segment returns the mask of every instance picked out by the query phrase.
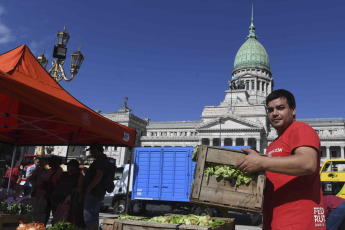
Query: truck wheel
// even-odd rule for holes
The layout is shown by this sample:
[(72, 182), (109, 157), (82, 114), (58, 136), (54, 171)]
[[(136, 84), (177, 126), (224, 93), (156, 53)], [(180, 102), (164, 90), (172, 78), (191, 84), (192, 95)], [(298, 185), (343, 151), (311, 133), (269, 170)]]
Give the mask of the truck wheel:
[(206, 207), (204, 208), (199, 206), (194, 210), (194, 214), (198, 216), (202, 216), (209, 215), (211, 218), (214, 214), (214, 212), (212, 208)]
[(123, 214), (127, 211), (125, 210), (126, 208), (126, 200), (120, 199), (121, 200), (117, 200), (114, 204), (113, 209), (113, 213), (116, 214)]

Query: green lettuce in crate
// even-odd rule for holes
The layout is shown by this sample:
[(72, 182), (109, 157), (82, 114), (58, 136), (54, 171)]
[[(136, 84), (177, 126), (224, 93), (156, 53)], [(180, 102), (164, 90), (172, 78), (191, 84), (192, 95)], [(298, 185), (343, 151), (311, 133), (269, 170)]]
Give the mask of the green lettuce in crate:
[(83, 230), (82, 228), (78, 227), (75, 225), (69, 222), (59, 222), (57, 223), (53, 226), (47, 228), (47, 230)]
[(142, 219), (135, 217), (127, 215), (122, 215), (117, 219), (136, 220), (145, 221), (149, 222), (160, 223), (179, 224), (186, 225), (191, 225), (208, 226), (213, 228), (227, 224), (226, 223), (226, 221), (218, 219), (214, 220), (211, 219), (209, 215), (203, 216), (198, 216), (191, 214), (189, 215), (177, 215), (163, 216), (159, 216), (153, 217), (149, 219)]
[(28, 205), (15, 201), (7, 203), (6, 201), (2, 201), (0, 204), (0, 214), (30, 214), (32, 211), (32, 206), (30, 205)]
[(204, 170), (204, 174), (206, 175), (206, 182), (208, 183), (210, 174), (211, 175), (215, 175), (216, 179), (219, 180), (236, 180), (236, 184), (234, 185), (238, 186), (242, 184), (248, 185), (251, 181), (255, 179), (255, 176), (252, 174), (245, 174), (241, 171), (236, 169), (235, 167), (231, 165), (227, 165), (212, 163), (208, 163), (206, 162)]
[[(221, 164), (213, 163), (206, 162), (204, 169), (204, 174), (206, 177), (206, 183), (210, 182), (209, 181), (209, 176), (214, 175), (215, 175), (216, 179), (221, 180), (236, 180), (236, 184), (234, 185), (238, 186), (242, 184), (248, 185), (251, 181), (255, 179), (255, 176), (251, 174), (245, 174), (241, 171), (236, 169), (234, 166)], [(197, 153), (199, 145), (198, 145), (193, 149), (193, 154), (192, 159), (195, 163), (197, 160)]]

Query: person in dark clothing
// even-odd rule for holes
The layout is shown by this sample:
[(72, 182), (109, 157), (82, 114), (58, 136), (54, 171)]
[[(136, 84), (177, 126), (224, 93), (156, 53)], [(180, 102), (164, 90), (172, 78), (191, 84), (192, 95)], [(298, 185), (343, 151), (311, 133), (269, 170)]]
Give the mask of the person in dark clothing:
[[(59, 204), (63, 203), (67, 197), (67, 196), (71, 196), (69, 215), (67, 221), (72, 223), (80, 227), (83, 227), (82, 209), (82, 197), (81, 193), (82, 185), (83, 174), (79, 168), (79, 163), (76, 159), (71, 159), (67, 164), (67, 172), (63, 172), (58, 180), (57, 180), (53, 196), (52, 209), (56, 210)], [(54, 212), (53, 215), (54, 217)]]
[(42, 195), (46, 200), (47, 203), (45, 213), (46, 213), (46, 217), (45, 224), (46, 225), (48, 221), (50, 216), (50, 212), (54, 213), (53, 204), (52, 206), (53, 200), (53, 195), (52, 197), (56, 184), (57, 180), (59, 179), (63, 171), (61, 167), (60, 168), (61, 161), (58, 157), (54, 156), (53, 156), (48, 159), (48, 164), (50, 168), (47, 172), (47, 174), (44, 179), (40, 190), (45, 195)]
[(103, 152), (103, 147), (99, 142), (95, 142), (90, 145), (90, 148), (86, 151), (90, 150), (91, 157), (95, 158), (94, 162), (90, 166), (84, 177), (83, 182), (83, 191), (85, 192), (84, 201), (84, 218), (85, 224), (88, 230), (97, 230), (99, 222), (99, 214), (101, 203), (104, 198), (106, 191), (102, 181), (107, 172), (107, 167), (108, 161), (107, 157)]

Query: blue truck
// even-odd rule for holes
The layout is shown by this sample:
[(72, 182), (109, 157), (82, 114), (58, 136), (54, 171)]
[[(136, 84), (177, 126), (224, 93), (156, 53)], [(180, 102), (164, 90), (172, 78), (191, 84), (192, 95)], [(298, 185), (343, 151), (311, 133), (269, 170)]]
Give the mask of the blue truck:
[[(127, 205), (128, 211), (135, 214), (139, 214), (145, 211), (162, 212), (184, 211), (198, 215), (203, 215), (207, 214), (211, 216), (217, 215), (219, 211), (217, 207), (201, 207), (200, 205), (191, 203), (189, 200), (195, 165), (196, 163), (192, 161), (194, 147), (141, 147), (135, 148), (132, 167), (128, 164), (122, 165), (118, 165), (115, 175), (115, 190), (111, 193), (107, 193), (105, 197), (103, 207), (113, 207), (114, 214), (121, 214), (126, 212), (126, 197), (129, 193), (130, 200)], [(242, 146), (228, 146), (232, 149), (240, 150)], [(130, 167), (132, 172), (129, 184), (128, 179)]]

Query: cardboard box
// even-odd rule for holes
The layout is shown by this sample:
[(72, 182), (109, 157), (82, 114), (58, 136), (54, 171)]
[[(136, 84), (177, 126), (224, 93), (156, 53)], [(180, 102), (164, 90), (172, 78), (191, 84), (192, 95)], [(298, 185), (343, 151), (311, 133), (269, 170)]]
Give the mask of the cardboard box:
[(208, 184), (206, 181), (206, 177), (204, 174), (204, 167), (207, 162), (220, 164), (233, 165), (247, 155), (243, 152), (229, 149), (200, 145), (197, 152), (197, 162), (194, 174), (194, 180), (190, 197), (191, 202), (196, 203), (222, 207), (237, 210), (256, 212), (262, 212), (263, 198), (263, 194), (266, 178), (263, 172), (255, 174), (255, 179), (248, 185), (243, 185), (235, 186), (235, 180), (231, 181), (225, 180), (217, 181), (215, 176), (210, 176)]

